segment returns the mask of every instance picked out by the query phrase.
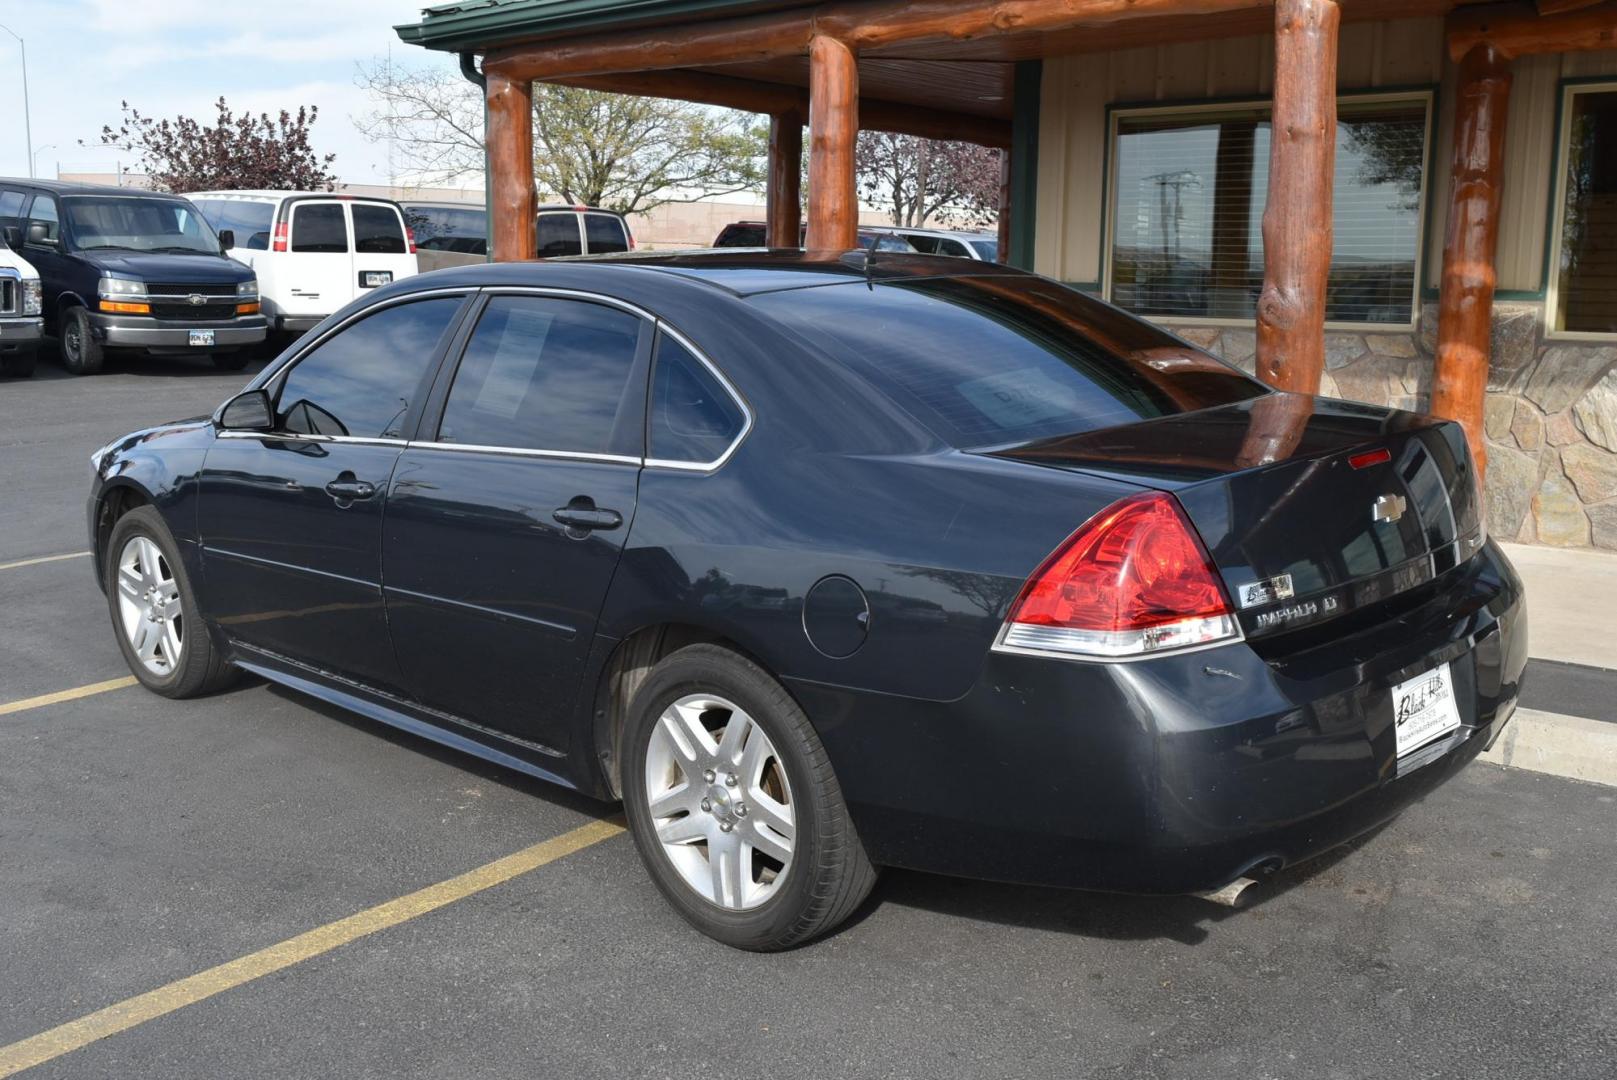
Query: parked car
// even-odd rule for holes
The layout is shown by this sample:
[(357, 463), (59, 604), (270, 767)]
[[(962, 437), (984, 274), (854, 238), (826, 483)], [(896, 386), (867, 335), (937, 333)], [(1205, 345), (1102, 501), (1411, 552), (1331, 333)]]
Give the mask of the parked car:
[(276, 333), (302, 334), (361, 294), (418, 273), (416, 245), (400, 205), (387, 199), (342, 194), (255, 190), (198, 192), (188, 196), (218, 230), (233, 233), (232, 257), (252, 268), (257, 276), (265, 314)]
[[(712, 246), (716, 248), (746, 247), (751, 248), (766, 248), (767, 224), (759, 221), (742, 221), (728, 224), (721, 229)], [(857, 242), (862, 249), (869, 250), (914, 253), (916, 249), (902, 238), (872, 227), (861, 227), (857, 234)], [(798, 248), (806, 245), (806, 224), (800, 226)]]
[(264, 340), (266, 328), (253, 271), (222, 254), (232, 238), (217, 235), (193, 204), (181, 197), (126, 188), (93, 186), (54, 181), (0, 178), (0, 228), (17, 230), (20, 251), (40, 274), (45, 330), (58, 336), (64, 367), (75, 375), (99, 372), (107, 349), (158, 355), (186, 354), (209, 355), (218, 366), (233, 370), (243, 368), (249, 356), (239, 350)]
[(487, 214), (484, 206), (453, 202), (406, 201), (401, 203), (408, 224), (416, 238), (418, 262), (423, 272), (456, 266), (487, 262)]
[(908, 244), (910, 250), (924, 254), (966, 258), (992, 262), (998, 260), (998, 243), (996, 234), (982, 231), (962, 231), (899, 227), (873, 226), (870, 230), (879, 234), (901, 238)]
[(882, 865), (1038, 884), (1157, 893), (1236, 887), (1370, 830), (1445, 781), (1501, 733), (1516, 703), (1527, 645), (1521, 581), (1483, 529), (1475, 471), (1459, 425), (1410, 413), (1274, 391), (1156, 327), (1062, 285), (1001, 266), (933, 257), (714, 252), (465, 267), (395, 284), (365, 296), (208, 417), (133, 433), (94, 454), (89, 534), (117, 640), (135, 677), (159, 695), (188, 698), (244, 670), (519, 771), (623, 803), (643, 862), (671, 905), (708, 935), (742, 948), (780, 949), (827, 931), (857, 908)]
[(38, 343), (42, 333), (43, 320), (41, 316), (42, 294), (40, 280), (34, 268), (11, 248), (11, 242), (20, 240), (19, 229), (7, 226), (0, 234), (0, 374), (23, 377), (32, 375), (35, 369)]

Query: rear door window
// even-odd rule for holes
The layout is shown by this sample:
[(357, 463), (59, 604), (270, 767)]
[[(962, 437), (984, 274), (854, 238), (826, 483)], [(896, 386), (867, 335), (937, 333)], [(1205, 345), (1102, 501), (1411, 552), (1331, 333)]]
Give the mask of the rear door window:
[(467, 345), (444, 408), (438, 440), (473, 445), (640, 457), (644, 440), (644, 368), (638, 364), (641, 318), (611, 306), (575, 300), (524, 296), (496, 296), (489, 300)]
[(333, 202), (321, 203), (295, 204), (293, 209), (290, 247), (293, 252), (318, 253), (345, 253), (349, 251), (347, 227), (342, 205)]
[(628, 251), (628, 235), (623, 220), (614, 215), (591, 213), (583, 215), (589, 253), (594, 254), (621, 252)]
[(354, 203), (352, 207), (354, 231), (354, 248), (357, 253), (382, 254), (405, 254), (407, 250), (402, 221), (397, 211), (387, 205), (363, 203)]
[(283, 379), (277, 397), (277, 430), (288, 433), (369, 438), (404, 438), (405, 425), (424, 378), (463, 300), (456, 295), (409, 302), (387, 307), (343, 328), (305, 354)]
[(578, 214), (571, 212), (539, 214), (537, 222), (537, 250), (539, 257), (548, 258), (582, 254)]
[(649, 417), (649, 444), (647, 456), (658, 461), (707, 464), (718, 460), (744, 428), (745, 418), (741, 408), (716, 377), (686, 346), (665, 332), (658, 338)]

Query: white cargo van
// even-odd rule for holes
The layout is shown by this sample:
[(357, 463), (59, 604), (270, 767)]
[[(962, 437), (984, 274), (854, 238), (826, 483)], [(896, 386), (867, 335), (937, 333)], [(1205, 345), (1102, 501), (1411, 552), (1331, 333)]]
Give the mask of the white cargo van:
[(273, 330), (300, 335), (363, 293), (418, 272), (416, 246), (399, 204), (382, 198), (331, 193), (235, 190), (188, 194), (222, 239), (233, 241), (228, 254), (255, 269), (263, 308)]

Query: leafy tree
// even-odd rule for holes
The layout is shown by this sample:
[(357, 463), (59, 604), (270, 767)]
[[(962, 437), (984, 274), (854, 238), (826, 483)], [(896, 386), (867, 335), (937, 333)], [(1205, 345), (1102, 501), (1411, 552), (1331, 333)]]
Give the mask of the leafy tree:
[[(763, 183), (764, 133), (748, 114), (687, 103), (539, 83), (535, 84), (534, 175), (541, 197), (611, 208), (627, 213), (643, 212), (669, 202), (756, 189)], [(483, 101), (477, 88), (457, 74), (438, 69), (413, 70), (381, 61), (360, 69), (358, 84), (380, 100), (381, 107), (358, 120), (361, 131), (373, 140), (392, 142), (406, 166), (423, 184), (445, 183), (483, 172)]]
[(883, 132), (861, 131), (857, 142), (855, 162), (860, 192), (868, 203), (887, 209), (896, 225), (915, 227), (933, 218), (962, 225), (984, 225), (994, 223), (998, 212), (1001, 152), (966, 142), (941, 141)]
[(139, 155), (140, 166), (156, 189), (179, 193), (226, 188), (252, 188), (294, 190), (332, 190), (338, 177), (330, 170), (335, 154), (318, 155), (311, 146), (310, 131), (318, 116), (318, 106), (299, 107), (295, 114), (283, 109), (274, 119), (268, 113), (234, 115), (222, 97), (217, 100), (217, 121), (212, 127), (186, 116), (160, 120), (143, 115), (125, 101), (121, 103), (122, 119), (118, 127), (104, 126), (99, 141)]

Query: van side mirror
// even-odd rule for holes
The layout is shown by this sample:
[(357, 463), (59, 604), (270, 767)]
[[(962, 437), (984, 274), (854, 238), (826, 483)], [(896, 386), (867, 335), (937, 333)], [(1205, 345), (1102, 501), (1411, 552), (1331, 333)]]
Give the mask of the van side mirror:
[(53, 247), (57, 246), (57, 240), (49, 235), (47, 224), (39, 222), (33, 222), (28, 225), (27, 234), (27, 243), (31, 245)]
[(0, 237), (6, 246), (14, 249), (21, 246), (21, 230), (15, 226), (7, 226), (0, 230)]
[(218, 236), (221, 252), (229, 251), (236, 246), (235, 238), (233, 230), (229, 229), (219, 231)]
[(219, 413), (218, 426), (224, 430), (255, 431), (268, 431), (273, 428), (275, 416), (268, 392), (263, 389), (246, 390), (225, 404)]

